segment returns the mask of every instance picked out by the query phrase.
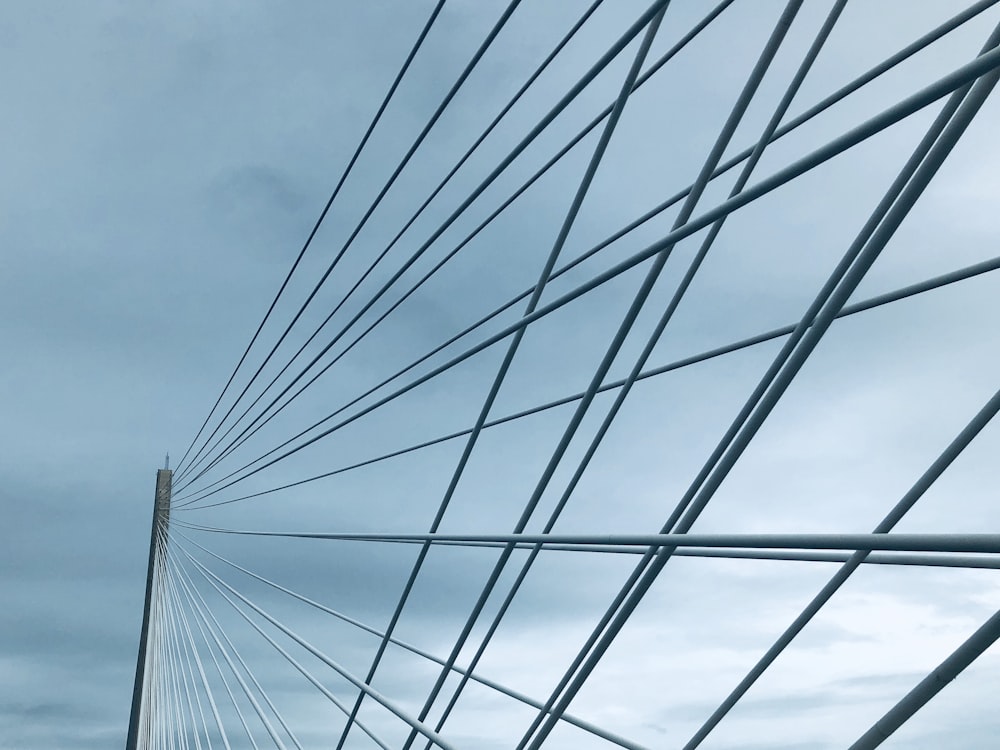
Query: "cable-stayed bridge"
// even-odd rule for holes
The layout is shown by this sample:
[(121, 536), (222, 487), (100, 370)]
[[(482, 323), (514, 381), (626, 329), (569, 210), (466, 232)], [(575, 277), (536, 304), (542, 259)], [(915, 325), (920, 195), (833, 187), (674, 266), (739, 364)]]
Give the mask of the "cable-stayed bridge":
[[(917, 33), (859, 1), (771, 3), (565, 4), (551, 45), (517, 81), (497, 61), (519, 53), (515, 26), (532, 1), (506, 3), (418, 123), (395, 115), (425, 60), (442, 54), (453, 4), (442, 0), (429, 8), (329, 197), (176, 468), (157, 473), (146, 600), (127, 748), (297, 747), (736, 747), (789, 747), (801, 725), (793, 699), (764, 728), (739, 713), (776, 671), (807, 693), (830, 658), (798, 646), (864, 579), (936, 596), (931, 574), (971, 587), (1000, 567), (1000, 528), (976, 510), (989, 488), (954, 513), (935, 491), (957, 471), (986, 472), (993, 462), (980, 446), (1000, 405), (989, 353), (959, 346), (965, 334), (989, 350), (997, 318), (996, 243), (977, 246), (936, 189), (979, 138), (992, 137), (991, 96), (1000, 72), (1000, 12), (995, 1), (957, 5)], [(867, 707), (846, 711), (832, 732), (854, 749), (895, 741), (1000, 638), (1000, 612), (993, 612), (938, 654), (903, 649), (905, 674)], [(952, 360), (962, 401), (915, 402), (922, 357)], [(753, 661), (683, 666), (683, 651), (717, 652), (750, 638)], [(879, 665), (848, 660), (836, 666), (841, 678), (877, 679)], [(868, 613), (854, 613), (860, 633), (883, 617), (871, 595)], [(929, 414), (941, 416), (909, 445), (899, 443)], [(388, 152), (393, 164), (374, 179), (370, 160)], [(936, 343), (934, 324), (945, 319), (961, 323)], [(699, 623), (680, 639), (672, 618)], [(893, 285), (896, 270), (931, 270)], [(749, 624), (768, 609), (768, 629)]]

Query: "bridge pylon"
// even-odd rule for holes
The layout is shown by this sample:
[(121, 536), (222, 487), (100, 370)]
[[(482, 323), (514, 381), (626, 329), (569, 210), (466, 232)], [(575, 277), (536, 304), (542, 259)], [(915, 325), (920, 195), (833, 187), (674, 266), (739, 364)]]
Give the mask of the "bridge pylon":
[(144, 706), (145, 682), (149, 657), (147, 648), (149, 633), (151, 605), (153, 599), (156, 574), (162, 563), (159, 552), (161, 548), (158, 542), (165, 531), (169, 522), (172, 484), (172, 471), (168, 468), (157, 470), (145, 593), (145, 598), (132, 699), (129, 727), (125, 746), (126, 750), (138, 750), (149, 745), (148, 741), (139, 744), (140, 732), (143, 726), (148, 730), (151, 725), (149, 721), (141, 722), (144, 709), (151, 710), (152, 706)]

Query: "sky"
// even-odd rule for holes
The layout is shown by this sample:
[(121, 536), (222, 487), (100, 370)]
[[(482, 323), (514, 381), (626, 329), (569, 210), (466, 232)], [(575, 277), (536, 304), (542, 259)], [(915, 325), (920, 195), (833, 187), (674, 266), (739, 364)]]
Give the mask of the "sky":
[[(177, 2), (171, 4), (12, 2), (0, 27), (0, 79), (6, 104), (0, 123), (0, 404), (0, 748), (90, 750), (125, 743), (142, 610), (155, 470), (184, 456), (252, 337), (432, 9), (433, 2)], [(417, 546), (218, 534), (180, 526), (296, 532), (427, 533), (466, 443), (462, 437), (275, 493), (256, 494), (472, 427), (508, 350), (503, 341), (269, 467), (251, 463), (336, 411), (536, 283), (598, 142), (598, 127), (277, 416), (187, 489), (178, 480), (170, 546), (304, 747), (328, 747), (339, 738), (345, 717), (229, 608), (183, 556), (183, 548), (277, 619), (358, 676), (367, 673), (379, 639), (262, 585), (200, 551), (193, 542), (378, 630), (385, 629), (418, 553)], [(994, 271), (833, 323), (690, 530), (701, 533), (870, 532), (995, 392), (1000, 378), (996, 339), (1000, 277)], [(640, 44), (636, 36), (366, 313), (362, 308), (643, 11), (646, 0), (605, 1), (397, 242), (392, 240), (590, 3), (521, 1), (212, 443), (274, 378), (277, 384), (220, 447), (224, 447), (358, 313), (361, 319), (330, 352), (340, 352), (618, 95)], [(709, 749), (847, 747), (1000, 608), (998, 571), (863, 565), (701, 745)], [(675, 557), (667, 564), (568, 709), (573, 714), (645, 747), (681, 747), (835, 571), (832, 563)], [(941, 109), (939, 100), (731, 215), (648, 359), (654, 367), (799, 321)], [(736, 1), (629, 98), (555, 266), (574, 259), (694, 182), (786, 3)], [(779, 339), (641, 381), (633, 388), (554, 526), (559, 534), (657, 533), (779, 351)], [(288, 326), (507, 5), (493, 0), (448, 0), (204, 434), (210, 433)], [(996, 257), (1000, 101), (990, 97), (849, 299), (858, 301)], [(484, 676), (544, 702), (635, 565), (634, 554), (542, 551), (476, 669)], [(646, 260), (528, 327), (489, 413), (491, 420), (585, 391), (648, 270)], [(449, 534), (510, 534), (574, 412), (566, 405), (482, 431), (439, 527)], [(1000, 20), (993, 6), (766, 149), (748, 182), (752, 186), (972, 60)], [(966, 2), (850, 1), (789, 107), (788, 121), (962, 10)], [(432, 547), (394, 633), (396, 637), (445, 659), (499, 556), (497, 549)], [(902, 519), (899, 532), (997, 532), (1000, 428), (991, 422)], [(999, 733), (1000, 652), (995, 645), (884, 744), (891, 748), (983, 748)], [(827, 0), (805, 0), (724, 152), (723, 160), (756, 143), (832, 6)], [(441, 733), (457, 747), (515, 747), (536, 712), (483, 686), (469, 685)], [(706, 233), (678, 242), (604, 381), (627, 377)], [(546, 285), (543, 306), (668, 235), (680, 215), (674, 206)], [(429, 661), (392, 646), (371, 684), (414, 715), (439, 674)], [(540, 533), (614, 400), (604, 393), (588, 409), (525, 529)], [(326, 429), (520, 319), (523, 301), (332, 419)], [(702, 19), (710, 4), (672, 0), (650, 47), (648, 67)], [(515, 551), (458, 661), (467, 664), (528, 552)], [(368, 699), (358, 716), (391, 747), (403, 746), (409, 727)], [(348, 707), (358, 691), (286, 637), (281, 643)], [(545, 747), (608, 747), (608, 742), (561, 723)], [(216, 675), (210, 677), (234, 748), (251, 747)], [(698, 218), (729, 196), (736, 170), (709, 184), (692, 211)], [(345, 747), (375, 746), (355, 728)], [(342, 300), (329, 325), (305, 342)], [(384, 249), (386, 257), (349, 293)]]

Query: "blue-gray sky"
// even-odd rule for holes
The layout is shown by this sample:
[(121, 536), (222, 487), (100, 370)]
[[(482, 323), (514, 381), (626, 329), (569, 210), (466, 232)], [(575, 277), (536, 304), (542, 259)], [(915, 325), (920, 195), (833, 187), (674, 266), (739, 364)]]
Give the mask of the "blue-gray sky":
[[(432, 3), (8, 3), (0, 29), (0, 80), (6, 105), (0, 123), (0, 322), (2, 419), (0, 433), (0, 748), (114, 748), (125, 738), (141, 609), (154, 474), (169, 449), (175, 462), (186, 449), (257, 325), (423, 23)], [(695, 531), (869, 531), (998, 387), (996, 272), (835, 324), (700, 518)], [(711, 748), (834, 748), (848, 745), (1000, 606), (997, 572), (870, 567), (861, 569), (705, 742)], [(681, 746), (834, 570), (827, 564), (679, 559), (670, 562), (570, 710), (648, 747)], [(798, 320), (940, 108), (937, 103), (731, 217), (649, 362), (657, 365)], [(591, 135), (320, 381), (206, 479), (216, 479), (272, 448), (534, 283), (596, 142)], [(630, 100), (561, 257), (572, 259), (693, 180), (784, 4), (737, 2)], [(777, 351), (774, 342), (637, 384), (555, 529), (567, 532), (653, 532), (660, 527)], [(586, 7), (584, 2), (524, 0), (279, 352), (277, 365), (289, 358)], [(506, 4), (449, 0), (249, 360), (260, 363)], [(997, 102), (990, 99), (853, 296), (858, 300), (995, 256), (998, 250)], [(458, 440), (286, 492), (177, 517), (227, 527), (328, 531), (426, 531), (463, 447)], [(543, 554), (482, 661), (482, 674), (544, 700), (633, 566), (632, 556)], [(220, 500), (274, 487), (471, 426), (504, 354), (500, 344), (361, 421), (217, 496)], [(384, 627), (414, 558), (414, 549), (318, 541), (220, 538), (199, 533), (199, 542), (377, 628)], [(607, 1), (334, 319), (329, 339), (647, 5), (637, 0)], [(492, 413), (499, 416), (583, 390), (641, 281), (637, 268), (529, 328)], [(510, 531), (572, 412), (563, 408), (484, 432), (441, 528), (453, 532)], [(751, 184), (970, 60), (1000, 19), (993, 7), (766, 151)], [(962, 9), (964, 2), (913, 3), (852, 0), (791, 107), (792, 117)], [(398, 628), (398, 637), (445, 657), (495, 559), (494, 551), (433, 551)], [(999, 429), (992, 424), (902, 521), (900, 531), (995, 531)], [(885, 746), (981, 748), (997, 735), (998, 653), (993, 648)], [(636, 48), (633, 42), (402, 279), (412, 284), (616, 94)], [(212, 605), (307, 747), (328, 746), (343, 718), (215, 598)], [(481, 687), (470, 687), (443, 731), (458, 746), (511, 747), (534, 713)], [(246, 592), (354, 672), (366, 672), (377, 640), (243, 579)], [(831, 5), (806, 0), (726, 155), (756, 140)], [(703, 235), (680, 244), (609, 376), (626, 375)], [(374, 685), (416, 713), (438, 671), (417, 658), (391, 649)], [(668, 233), (677, 211), (667, 212), (546, 288), (544, 303)], [(539, 530), (612, 400), (602, 395), (585, 421), (528, 528)], [(708, 11), (707, 4), (673, 0), (649, 55), (654, 61)], [(407, 734), (401, 722), (367, 703), (360, 716), (397, 745)], [(551, 736), (553, 748), (603, 745), (572, 727)], [(733, 184), (730, 176), (705, 192), (695, 215), (721, 202)], [(308, 665), (347, 703), (355, 693), (317, 662)], [(357, 731), (348, 746), (371, 746)]]

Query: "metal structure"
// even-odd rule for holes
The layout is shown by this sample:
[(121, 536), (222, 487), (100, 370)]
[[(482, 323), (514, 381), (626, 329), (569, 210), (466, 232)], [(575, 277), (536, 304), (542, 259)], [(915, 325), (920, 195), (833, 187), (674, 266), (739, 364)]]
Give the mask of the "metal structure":
[(149, 649), (151, 610), (154, 598), (154, 590), (164, 563), (159, 554), (162, 541), (166, 538), (169, 526), (172, 480), (168, 457), (165, 464), (165, 468), (157, 471), (152, 519), (144, 605), (126, 746), (127, 750), (134, 750), (139, 747), (148, 747), (151, 743), (151, 713), (154, 709), (154, 698), (148, 693), (152, 680), (147, 678), (147, 671), (152, 674), (153, 668), (150, 662), (151, 653)]
[[(1000, 75), (1000, 20), (996, 0), (971, 3), (792, 117), (849, 4), (784, 2), (741, 70), (741, 84), (689, 183), (572, 259), (566, 260), (609, 163), (641, 87), (651, 88), (738, 8), (725, 0), (682, 29), (670, 27), (679, 2), (653, 1), (607, 40), (594, 29), (622, 20), (598, 0), (589, 5), (405, 221), (380, 214), (382, 224), (401, 227), (391, 240), (358, 240), (405, 170), (433, 145), (442, 120), (517, 16), (520, 0), (508, 3), (338, 249), (324, 248), (316, 273), (304, 270), (328, 213), (341, 202), (391, 108), (449, 11), (444, 0), (434, 5), (286, 277), (175, 471), (158, 471), (145, 604), (127, 749), (239, 747), (312, 747), (462, 747), (470, 740), (451, 734), (469, 692), (484, 690), (511, 706), (510, 743), (519, 749), (588, 744), (645, 747), (630, 731), (571, 711), (651, 593), (681, 561), (765, 560), (838, 566), (720, 700), (696, 722), (682, 748), (699, 748), (858, 571), (877, 568), (1000, 569), (1000, 528), (975, 528), (976, 533), (898, 533), (897, 527), (1000, 412), (999, 390), (936, 445), (935, 454), (866, 534), (853, 527), (830, 533), (703, 532), (704, 514), (761, 433), (835, 323), (977, 279), (992, 279), (1000, 258), (983, 260), (858, 301), (858, 290), (988, 101)], [(763, 204), (780, 225), (783, 211), (770, 198), (885, 134), (895, 132), (908, 149), (872, 203), (838, 223), (851, 225), (793, 322), (658, 365), (683, 306), (725, 240), (724, 226)], [(595, 471), (620, 488), (622, 471), (597, 459), (636, 398), (635, 386), (743, 352), (764, 351), (759, 377), (725, 418), (698, 427), (712, 441), (682, 485), (669, 485), (667, 517), (620, 532), (608, 511), (575, 517), (579, 533), (557, 531)], [(350, 380), (323, 392), (323, 377), (362, 342), (411, 356), (399, 340), (377, 340), (484, 233), (569, 154), (573, 170), (550, 235), (533, 235), (531, 283), (482, 315), (478, 308), (413, 358), (358, 383)], [(547, 560), (584, 557), (626, 573), (585, 621), (585, 632), (554, 630), (553, 638), (574, 643), (573, 653), (551, 655), (542, 693), (487, 676), (490, 652)], [(363, 553), (366, 567), (396, 566), (380, 588), (377, 625), (341, 610), (341, 603), (308, 595), (259, 572), (281, 542), (326, 544), (343, 568)], [(954, 66), (937, 68), (888, 104), (788, 159), (777, 142), (865, 92), (936, 43), (966, 44), (972, 29), (989, 31)], [(857, 750), (882, 744), (1000, 638), (1000, 611), (986, 620), (871, 724), (852, 728)], [(564, 312), (587, 304), (587, 368), (566, 397), (526, 387), (559, 367), (559, 346), (541, 346), (530, 337)], [(578, 34), (589, 34), (588, 67), (527, 130), (490, 151), (485, 146), (571, 49)], [(374, 467), (387, 482), (402, 461), (424, 461), (423, 486), (406, 485), (404, 498), (358, 523), (353, 507), (381, 499), (358, 483), (339, 491), (357, 501), (331, 512), (320, 489)], [(444, 651), (399, 636), (407, 615), (430, 596), (427, 582), (469, 574), (477, 582), (460, 604), (435, 604), (448, 629)], [(250, 642), (289, 668), (342, 715), (320, 720), (292, 701), (283, 676), (279, 696), (268, 687), (275, 668), (244, 656)], [(374, 640), (357, 649), (349, 639), (307, 637), (276, 611), (291, 601)], [(473, 363), (487, 380), (466, 376), (476, 395), (464, 403), (462, 428), (419, 404), (465, 391), (450, 379)], [(614, 96), (550, 157), (538, 166), (538, 153), (567, 132), (566, 115), (594, 90)], [(368, 451), (369, 434), (389, 431), (380, 415), (431, 429), (431, 435), (400, 429), (405, 446)], [(385, 676), (402, 654), (420, 663), (418, 699)], [(483, 454), (517, 452), (520, 440), (531, 447), (520, 460), (532, 477), (519, 486), (511, 459), (489, 474)], [(496, 438), (540, 415), (567, 415), (553, 432)], [(466, 526), (495, 510), (475, 493), (510, 504), (508, 528)], [(474, 572), (440, 567), (443, 554), (479, 555)], [(233, 561), (221, 546), (241, 544), (261, 566)], [(626, 281), (635, 284), (615, 306), (601, 299)], [(531, 406), (503, 396), (517, 387), (529, 392)], [(543, 362), (527, 379), (518, 367), (533, 356)], [(298, 497), (308, 526), (288, 522)], [(439, 447), (458, 446), (443, 464), (430, 457)], [(632, 433), (627, 449), (645, 447), (644, 436)], [(257, 517), (243, 514), (250, 507), (279, 509)], [(674, 36), (664, 52), (659, 43), (667, 27)], [(305, 399), (319, 392), (320, 401), (296, 412)], [(822, 5), (809, 26), (800, 16)], [(520, 185), (498, 204), (497, 192)], [(484, 262), (484, 287), (495, 268)], [(734, 148), (752, 130), (749, 147)]]

